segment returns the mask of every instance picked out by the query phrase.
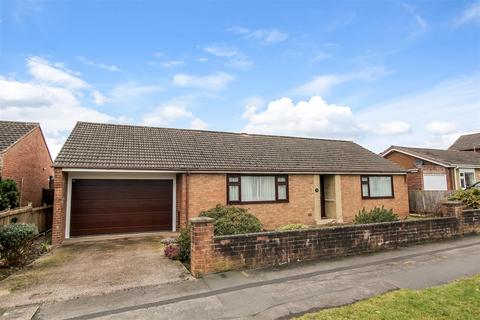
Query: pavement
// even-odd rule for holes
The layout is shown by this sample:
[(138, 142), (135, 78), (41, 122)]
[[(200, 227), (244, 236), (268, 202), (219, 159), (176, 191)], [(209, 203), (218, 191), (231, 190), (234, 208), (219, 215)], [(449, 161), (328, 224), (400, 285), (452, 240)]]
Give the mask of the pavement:
[[(336, 260), (294, 264), (282, 267), (251, 271), (235, 271), (210, 275), (201, 279), (138, 287), (96, 296), (85, 296), (71, 300), (41, 304), (32, 319), (224, 319), (286, 319), (320, 309), (343, 305), (401, 288), (420, 289), (447, 283), (459, 278), (480, 274), (480, 236), (472, 236), (456, 240), (420, 245), (397, 250)], [(11, 314), (16, 310), (6, 310)]]
[(179, 282), (192, 278), (188, 271), (180, 262), (171, 260), (165, 257), (163, 251), (164, 246), (160, 243), (161, 237), (155, 236), (107, 240), (74, 242), (56, 248), (46, 255), (41, 257), (29, 266), (0, 282), (0, 309), (74, 299), (83, 296), (93, 296), (115, 292), (126, 289), (145, 286), (158, 285), (174, 282)]

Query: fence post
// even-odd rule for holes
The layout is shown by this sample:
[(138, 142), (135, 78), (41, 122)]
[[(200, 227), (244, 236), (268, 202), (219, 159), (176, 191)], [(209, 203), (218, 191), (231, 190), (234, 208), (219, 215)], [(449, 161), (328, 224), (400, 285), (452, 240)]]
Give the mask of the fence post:
[(463, 234), (465, 229), (464, 226), (464, 221), (463, 210), (464, 204), (460, 201), (446, 201), (442, 203), (442, 216), (449, 216), (456, 217), (458, 221), (458, 232), (459, 234)]
[(213, 267), (213, 253), (214, 219), (207, 217), (195, 217), (190, 219), (191, 231), (191, 244), (190, 265), (191, 273), (197, 278), (206, 273), (210, 272)]

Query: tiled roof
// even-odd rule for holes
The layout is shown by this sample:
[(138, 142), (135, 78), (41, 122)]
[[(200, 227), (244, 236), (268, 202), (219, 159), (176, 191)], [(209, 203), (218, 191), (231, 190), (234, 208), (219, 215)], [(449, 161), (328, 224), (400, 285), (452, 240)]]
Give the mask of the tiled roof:
[(381, 154), (385, 154), (393, 149), (406, 152), (412, 155), (417, 156), (424, 159), (429, 160), (440, 163), (446, 166), (461, 165), (480, 166), (480, 153), (476, 153), (472, 151), (464, 151), (450, 150), (436, 149), (420, 148), (408, 147), (396, 146), (392, 146)]
[(194, 171), (264, 172), (311, 172), (368, 173), (378, 172), (405, 173), (404, 169), (356, 144), (349, 141), (329, 140), (222, 132), (105, 124), (78, 122), (55, 161), (54, 167), (80, 168), (127, 169), (136, 169)]
[(18, 141), (35, 128), (40, 125), (37, 123), (26, 122), (4, 121), (0, 121), (0, 152), (3, 152)]
[(480, 133), (475, 133), (473, 134), (463, 135), (458, 138), (449, 148), (449, 150), (480, 150)]

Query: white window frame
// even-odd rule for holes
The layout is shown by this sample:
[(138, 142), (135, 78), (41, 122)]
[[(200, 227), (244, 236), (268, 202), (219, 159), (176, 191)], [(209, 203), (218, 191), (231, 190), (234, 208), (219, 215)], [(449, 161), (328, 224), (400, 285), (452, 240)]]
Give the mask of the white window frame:
[(459, 169), (459, 175), (460, 185), (461, 189), (465, 189), (467, 186), (466, 184), (465, 173), (471, 173), (473, 176), (473, 181), (470, 183), (473, 184), (476, 182), (475, 169), (470, 168), (466, 169), (465, 168), (463, 169)]

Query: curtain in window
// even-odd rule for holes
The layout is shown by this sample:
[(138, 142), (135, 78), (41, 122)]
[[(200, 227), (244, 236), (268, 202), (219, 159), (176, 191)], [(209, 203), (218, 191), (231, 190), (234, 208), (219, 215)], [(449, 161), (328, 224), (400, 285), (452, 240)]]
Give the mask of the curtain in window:
[(392, 196), (392, 192), (391, 177), (387, 176), (380, 176), (376, 177), (374, 176), (370, 176), (369, 178), (370, 192), (370, 197), (387, 197)]
[(275, 201), (275, 176), (241, 176), (241, 195), (242, 201)]
[(239, 201), (239, 186), (237, 185), (232, 185), (234, 186), (229, 186), (229, 200), (232, 201)]

